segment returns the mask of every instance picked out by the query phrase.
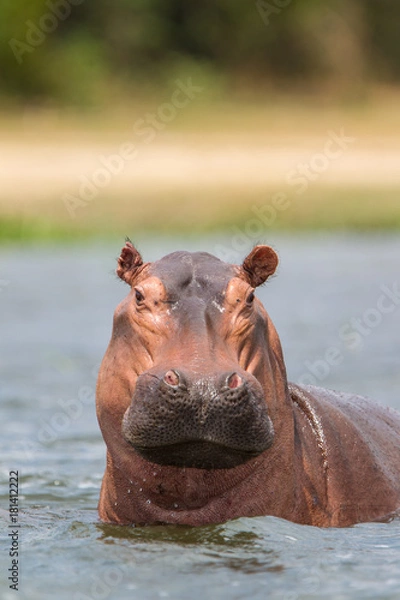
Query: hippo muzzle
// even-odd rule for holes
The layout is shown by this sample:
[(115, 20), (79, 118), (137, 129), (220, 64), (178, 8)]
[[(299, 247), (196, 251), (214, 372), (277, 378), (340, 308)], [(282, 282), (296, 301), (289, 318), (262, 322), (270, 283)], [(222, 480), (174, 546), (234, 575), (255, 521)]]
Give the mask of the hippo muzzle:
[(341, 394), (314, 387), (289, 385), (279, 338), (267, 312), (254, 292), (274, 274), (279, 260), (273, 248), (258, 244), (240, 265), (230, 265), (207, 253), (178, 251), (148, 264), (128, 239), (118, 260), (117, 275), (130, 286), (130, 292), (115, 309), (112, 336), (99, 372), (96, 393), (97, 415), (107, 447), (107, 463), (99, 501), (99, 517), (105, 522), (129, 525), (170, 524), (201, 526), (222, 523), (233, 518), (269, 515), (313, 526), (345, 526), (368, 520), (391, 520), (400, 513), (400, 415), (351, 394)]
[(202, 376), (188, 373), (179, 368), (147, 371), (138, 377), (131, 404), (125, 413), (122, 424), (122, 433), (125, 440), (132, 445), (136, 452), (148, 461), (164, 465), (205, 469), (227, 469), (235, 467), (262, 453), (272, 445), (274, 437), (273, 425), (269, 417), (262, 388), (256, 378), (239, 368), (235, 371), (214, 373)]

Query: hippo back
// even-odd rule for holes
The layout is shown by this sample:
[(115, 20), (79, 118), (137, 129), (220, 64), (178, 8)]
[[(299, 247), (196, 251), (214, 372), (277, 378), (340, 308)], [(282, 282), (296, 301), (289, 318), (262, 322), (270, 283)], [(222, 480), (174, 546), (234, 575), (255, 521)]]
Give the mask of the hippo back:
[[(331, 526), (342, 526), (348, 524), (381, 518), (383, 514), (389, 516), (400, 508), (400, 414), (392, 409), (384, 407), (362, 397), (346, 393), (341, 393), (312, 386), (298, 386), (290, 383), (289, 390), (294, 406), (295, 418), (298, 434), (303, 441), (307, 440), (308, 448), (304, 456), (319, 456), (319, 469), (323, 471), (325, 499), (322, 521), (329, 517)], [(312, 430), (312, 435), (303, 436), (306, 429)], [(310, 469), (310, 465), (304, 464), (305, 470)]]

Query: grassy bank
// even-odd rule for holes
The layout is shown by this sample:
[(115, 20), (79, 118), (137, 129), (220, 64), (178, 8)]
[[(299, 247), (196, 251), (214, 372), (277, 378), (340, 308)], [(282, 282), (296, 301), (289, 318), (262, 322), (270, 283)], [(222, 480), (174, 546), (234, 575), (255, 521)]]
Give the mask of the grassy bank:
[[(2, 170), (0, 174), (0, 243), (90, 240), (141, 234), (195, 234), (215, 231), (244, 232), (253, 239), (267, 236), (269, 231), (308, 231), (349, 229), (357, 231), (400, 230), (400, 120), (398, 108), (400, 93), (396, 91), (361, 102), (338, 105), (292, 97), (283, 99), (202, 104), (201, 99), (178, 111), (171, 121), (162, 119), (164, 96), (114, 113), (72, 115), (58, 111), (27, 111), (22, 115), (0, 114)], [(126, 143), (135, 148), (135, 159), (127, 159), (117, 174), (106, 173), (106, 184), (93, 185), (99, 170), (111, 162)], [(312, 169), (305, 185), (292, 185), (301, 165)], [(69, 210), (65, 202), (65, 194), (76, 197), (77, 206)], [(150, 125), (150, 112), (158, 115), (156, 125)], [(334, 140), (344, 136), (346, 142), (341, 145)], [(143, 121), (148, 127), (143, 136)]]
[(350, 189), (318, 187), (300, 195), (289, 189), (256, 190), (246, 194), (244, 190), (211, 189), (200, 192), (196, 190), (180, 190), (166, 194), (143, 194), (140, 198), (116, 197), (112, 198), (102, 197), (83, 207), (78, 208), (72, 217), (60, 202), (43, 204), (39, 211), (27, 210), (18, 213), (14, 211), (0, 217), (0, 243), (17, 242), (27, 243), (53, 241), (71, 242), (98, 239), (122, 238), (126, 235), (161, 234), (182, 234), (187, 235), (223, 231), (230, 233), (242, 232), (255, 239), (267, 236), (269, 231), (319, 231), (323, 230), (388, 231), (400, 231), (400, 189)]

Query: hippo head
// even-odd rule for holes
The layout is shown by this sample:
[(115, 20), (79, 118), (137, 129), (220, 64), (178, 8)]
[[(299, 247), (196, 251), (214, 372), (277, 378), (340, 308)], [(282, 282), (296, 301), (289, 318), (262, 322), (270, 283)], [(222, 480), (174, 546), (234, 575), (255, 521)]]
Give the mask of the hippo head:
[(153, 263), (144, 263), (136, 248), (128, 240), (118, 261), (117, 275), (132, 287), (130, 292), (115, 311), (112, 339), (100, 372), (98, 387), (98, 416), (108, 447), (118, 439), (144, 460), (161, 465), (202, 469), (230, 469), (248, 461), (270, 448), (274, 441), (274, 428), (270, 413), (275, 404), (277, 371), (276, 358), (280, 356), (280, 348), (270, 339), (278, 339), (262, 305), (255, 296), (255, 288), (265, 282), (276, 270), (278, 259), (273, 249), (267, 246), (256, 246), (240, 266), (228, 264), (207, 253), (174, 252)]

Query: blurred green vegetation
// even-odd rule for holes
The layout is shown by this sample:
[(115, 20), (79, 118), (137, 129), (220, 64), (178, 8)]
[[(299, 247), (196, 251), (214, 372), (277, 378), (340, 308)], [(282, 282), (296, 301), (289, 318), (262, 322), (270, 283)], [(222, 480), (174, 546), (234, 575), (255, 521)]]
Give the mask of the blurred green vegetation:
[[(0, 242), (68, 241), (152, 233), (244, 232), (254, 218), (254, 206), (265, 206), (275, 190), (270, 182), (258, 188), (250, 177), (239, 187), (221, 177), (210, 156), (217, 143), (222, 158), (225, 148), (236, 148), (249, 157), (277, 139), (276, 152), (318, 152), (331, 129), (342, 130), (357, 139), (358, 172), (363, 170), (363, 154), (377, 156), (380, 171), (370, 184), (359, 178), (324, 182), (323, 178), (264, 229), (286, 230), (351, 229), (363, 231), (400, 229), (399, 189), (392, 171), (399, 145), (400, 5), (392, 0), (254, 0), (247, 2), (236, 0), (113, 0), (2, 0), (0, 7), (0, 125), (3, 151), (11, 155), (0, 192)], [(61, 197), (77, 188), (81, 177), (91, 175), (91, 160), (101, 152), (114, 153), (123, 141), (135, 140), (133, 124), (147, 116), (176, 90), (176, 79), (189, 80), (205, 89), (178, 117), (158, 132), (152, 151), (158, 158), (157, 167), (168, 171), (168, 144), (181, 150), (203, 148), (204, 162), (213, 173), (212, 186), (206, 187), (197, 162), (197, 177), (188, 177), (183, 186), (163, 188), (156, 172), (140, 188), (134, 178), (129, 186), (102, 189), (95, 201), (73, 219), (68, 216)], [(83, 146), (86, 153), (81, 154), (88, 167), (76, 163), (73, 149)], [(39, 159), (26, 167), (37, 152)], [(71, 171), (77, 178), (71, 184)], [(273, 168), (266, 163), (266, 173)]]
[[(136, 237), (145, 235), (204, 234), (215, 232), (241, 237), (256, 242), (268, 238), (271, 231), (300, 232), (346, 230), (361, 232), (387, 232), (400, 230), (400, 207), (398, 189), (378, 189), (333, 187), (329, 188), (317, 186), (302, 196), (290, 196), (287, 210), (271, 212), (269, 208), (276, 189), (254, 191), (246, 196), (239, 192), (223, 190), (210, 190), (206, 196), (193, 189), (190, 194), (178, 190), (162, 196), (152, 192), (142, 195), (140, 204), (122, 196), (103, 196), (87, 209), (82, 209), (75, 220), (67, 219), (61, 203), (43, 205), (40, 211), (34, 210), (12, 215), (0, 214), (0, 244), (14, 242), (26, 244), (37, 242), (44, 243), (58, 241), (67, 242), (112, 239), (122, 240), (126, 235)], [(265, 215), (265, 219), (259, 217), (260, 212)]]
[(216, 94), (252, 94), (263, 89), (316, 89), (324, 86), (336, 92), (367, 89), (371, 83), (397, 84), (400, 78), (400, 45), (399, 40), (400, 4), (391, 0), (280, 0), (244, 2), (237, 0), (115, 0), (3, 0), (0, 5), (0, 79), (1, 101), (5, 106), (17, 103), (52, 103), (77, 106), (93, 105), (108, 106), (128, 98), (148, 94), (155, 87), (166, 86), (177, 77), (191, 76), (205, 83)]

